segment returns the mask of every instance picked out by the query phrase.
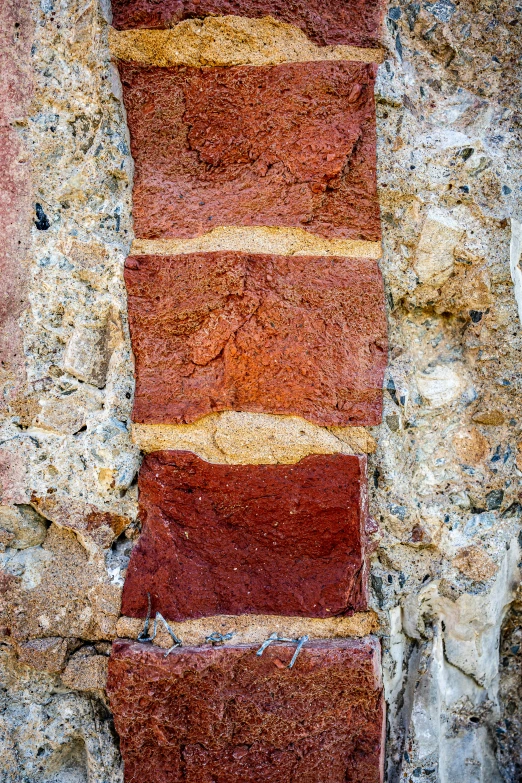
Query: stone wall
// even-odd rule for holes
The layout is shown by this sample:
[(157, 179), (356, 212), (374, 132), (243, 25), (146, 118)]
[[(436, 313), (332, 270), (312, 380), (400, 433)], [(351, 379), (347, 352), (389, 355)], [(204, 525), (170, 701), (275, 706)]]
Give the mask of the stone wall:
[[(205, 488), (225, 465), (247, 471), (241, 485), (248, 492), (262, 470), (289, 472), (316, 459), (367, 462), (371, 524), (359, 528), (368, 558), (369, 597), (337, 617), (251, 608), (241, 615), (169, 616), (171, 629), (184, 643), (166, 659), (156, 645), (146, 647), (147, 665), (175, 671), (179, 654), (222, 661), (242, 644), (255, 649), (273, 633), (292, 639), (309, 637), (289, 675), (285, 668), (296, 647), (271, 645), (258, 660), (269, 677), (285, 677), (286, 702), (314, 687), (340, 709), (364, 701), (362, 693), (337, 704), (331, 684), (336, 655), (347, 656), (342, 672), (380, 646), (387, 712), (386, 781), (517, 781), (520, 775), (518, 698), (521, 678), (517, 639), (520, 509), (520, 317), (522, 313), (520, 181), (520, 8), (508, 2), (403, 3), (389, 6), (380, 35), (377, 3), (354, 3), (340, 23), (336, 3), (297, 3), (207, 3), (196, 12), (190, 3), (162, 3), (163, 16), (150, 23), (147, 2), (108, 4), (70, 0), (6, 2), (1, 11), (1, 149), (4, 171), (1, 319), (0, 528), (1, 778), (8, 783), (107, 783), (124, 779), (112, 714), (124, 667), (131, 673), (145, 664), (140, 644), (117, 641), (110, 706), (105, 688), (109, 655), (114, 640), (138, 638), (147, 609), (120, 611), (123, 585), (145, 515), (138, 508), (138, 476), (143, 453), (189, 451), (210, 465)], [(349, 151), (362, 130), (344, 119), (346, 100), (338, 100), (347, 72), (368, 73), (381, 60), (376, 79), (377, 180), (383, 243), (381, 258), (370, 145), (360, 166)], [(162, 172), (161, 132), (142, 160), (130, 146), (161, 96), (167, 70), (185, 104), (184, 127), (174, 154), (179, 170)], [(252, 73), (262, 78), (267, 101), (254, 107), (250, 138), (228, 143), (235, 129), (226, 125), (231, 73), (243, 87), (241, 104), (251, 106)], [(276, 300), (296, 301), (309, 268), (302, 259), (324, 264), (321, 279), (330, 289), (292, 311), (309, 322), (301, 337)], [(175, 392), (176, 374), (160, 354), (165, 333), (183, 335), (172, 355), (189, 378), (201, 373), (195, 393)], [(346, 741), (333, 723), (326, 754), (335, 764), (317, 767), (314, 780), (332, 780), (344, 770), (333, 748)], [(381, 423), (379, 394), (386, 338), (377, 262), (384, 279), (389, 343)], [(154, 201), (149, 190), (175, 180), (195, 189)], [(223, 171), (241, 169), (244, 200), (235, 198), (233, 177), (207, 174), (224, 161)], [(175, 320), (160, 298), (179, 293), (191, 291)], [(346, 383), (357, 376), (356, 392), (341, 406), (329, 403)], [(220, 649), (204, 643), (212, 633), (235, 633)], [(290, 582), (283, 556), (276, 569), (283, 595)], [(338, 177), (338, 186), (325, 201), (318, 185)], [(275, 326), (258, 314), (267, 300), (277, 319)], [(173, 646), (163, 626), (154, 640), (161, 649)], [(379, 678), (366, 677), (378, 711)], [(150, 711), (144, 713), (145, 746), (151, 748)], [(284, 103), (275, 88), (274, 68), (283, 75)], [(142, 89), (136, 115), (127, 91)], [(367, 335), (379, 349), (369, 355), (361, 348)], [(260, 276), (255, 254), (272, 267)], [(380, 739), (369, 732), (366, 739), (375, 754)], [(293, 672), (308, 684), (295, 694)], [(346, 179), (347, 158), (360, 178)], [(241, 770), (244, 754), (236, 749), (233, 763)], [(183, 279), (178, 272), (182, 258), (190, 259)], [(306, 98), (317, 110), (298, 113)], [(361, 94), (343, 93), (357, 107)], [(342, 362), (361, 351), (348, 371)], [(277, 172), (282, 158), (292, 176)], [(331, 94), (320, 85), (338, 79)], [(176, 112), (168, 93), (164, 112)], [(281, 375), (268, 363), (278, 357)]]

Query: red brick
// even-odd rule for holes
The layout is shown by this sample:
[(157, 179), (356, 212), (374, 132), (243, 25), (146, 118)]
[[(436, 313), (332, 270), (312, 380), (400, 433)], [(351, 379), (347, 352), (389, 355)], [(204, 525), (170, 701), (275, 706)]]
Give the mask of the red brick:
[(296, 414), (322, 425), (374, 425), (380, 422), (382, 407), (382, 386), (387, 354), (385, 309), (382, 278), (376, 261), (361, 259), (265, 256), (230, 252), (217, 252), (173, 256), (139, 256), (128, 259), (125, 274), (136, 378), (134, 420), (141, 423), (189, 423), (210, 412), (230, 409), (281, 414)]
[(112, 0), (113, 22), (117, 29), (150, 28), (167, 28), (185, 19), (213, 15), (237, 15), (254, 18), (269, 16), (294, 25), (303, 30), (309, 38), (320, 45), (346, 44), (367, 47), (378, 46), (384, 12), (384, 3), (380, 0), (297, 0), (163, 0), (159, 3), (155, 0)]
[(378, 783), (382, 782), (384, 705), (379, 672), (380, 654), (378, 641), (370, 637), (362, 640), (316, 641), (304, 645), (292, 670), (280, 666), (289, 662), (296, 646), (275, 644), (258, 657), (253, 646), (177, 648), (166, 658), (163, 649), (127, 641), (114, 642), (109, 667), (108, 693), (121, 743), (126, 783), (341, 783)]
[(293, 465), (212, 465), (187, 452), (165, 451), (146, 455), (139, 477), (141, 537), (131, 556), (123, 592), (122, 615), (145, 618), (148, 592), (151, 596), (152, 609), (175, 621), (214, 615), (263, 614), (322, 617), (345, 614), (367, 608), (365, 530), (367, 521), (366, 456), (312, 455)]
[(141, 238), (191, 237), (208, 231), (218, 225), (254, 225), (300, 227), (322, 236), (377, 241), (381, 236), (376, 184), (376, 143), (374, 93), (375, 65), (349, 62), (312, 62), (267, 67), (195, 68), (178, 67), (160, 68), (121, 62), (120, 69), (135, 167), (133, 201), (135, 234)]

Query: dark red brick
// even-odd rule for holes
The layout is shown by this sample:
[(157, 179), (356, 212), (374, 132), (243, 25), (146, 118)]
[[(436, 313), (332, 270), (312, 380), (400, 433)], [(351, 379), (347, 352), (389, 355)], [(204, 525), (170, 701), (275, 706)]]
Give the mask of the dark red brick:
[(376, 143), (374, 93), (375, 65), (349, 62), (312, 62), (267, 67), (195, 68), (178, 67), (162, 68), (125, 63), (119, 64), (135, 166), (133, 200), (135, 234), (140, 238), (192, 237), (220, 225), (253, 225), (299, 227), (322, 236), (377, 241), (381, 235), (376, 184)]
[(280, 645), (269, 647), (260, 658), (252, 646), (177, 648), (166, 658), (163, 649), (127, 641), (114, 642), (109, 666), (108, 693), (121, 743), (126, 783), (301, 783), (378, 783), (382, 782), (384, 705), (379, 672), (380, 654), (378, 641), (372, 637), (361, 640), (315, 641), (305, 645), (291, 670), (281, 665), (289, 662), (296, 646)]
[(134, 420), (141, 423), (189, 423), (210, 412), (229, 409), (280, 414), (297, 414), (321, 425), (374, 425), (380, 422), (382, 407), (382, 385), (387, 356), (386, 327), (383, 285), (377, 261), (361, 259), (265, 256), (230, 252), (217, 252), (174, 256), (139, 256), (128, 259), (125, 274), (136, 378)]
[(220, 465), (207, 463), (189, 452), (165, 451), (146, 455), (139, 477), (142, 535), (132, 553), (123, 590), (122, 615), (145, 618), (147, 610), (147, 593), (151, 594), (152, 608), (173, 621), (214, 615), (263, 614), (322, 617), (345, 614), (367, 608), (365, 530), (367, 521), (366, 456), (312, 455), (293, 465)]
[(112, 0), (113, 24), (118, 29), (149, 28), (168, 28), (185, 19), (196, 17), (200, 18), (211, 15), (237, 15), (254, 18), (269, 16), (294, 25), (303, 30), (309, 38), (320, 45), (346, 44), (367, 47), (378, 46), (385, 6), (383, 0), (161, 0)]

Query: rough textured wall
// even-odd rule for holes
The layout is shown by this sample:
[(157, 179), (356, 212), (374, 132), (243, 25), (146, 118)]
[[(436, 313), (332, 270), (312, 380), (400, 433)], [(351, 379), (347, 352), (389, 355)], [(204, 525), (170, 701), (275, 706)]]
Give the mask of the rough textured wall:
[(5, 2), (0, 10), (1, 33), (0, 42), (0, 66), (2, 73), (2, 84), (0, 90), (0, 158), (3, 174), (0, 201), (0, 214), (3, 226), (2, 247), (0, 251), (0, 271), (3, 281), (0, 297), (0, 320), (2, 327), (0, 338), (0, 381), (3, 392), (0, 402), (0, 411), (5, 412), (7, 399), (16, 392), (18, 384), (23, 383), (24, 367), (21, 330), (18, 320), (24, 308), (27, 276), (24, 264), (30, 232), (32, 204), (31, 169), (28, 155), (20, 139), (16, 122), (27, 112), (33, 85), (30, 51), (32, 36), (32, 24), (26, 24), (29, 14), (29, 3)]
[[(370, 510), (380, 526), (380, 542), (372, 562), (373, 614), (315, 626), (318, 639), (377, 633), (383, 642), (383, 671), (388, 708), (387, 771), (389, 781), (518, 781), (520, 669), (514, 591), (519, 579), (519, 381), (520, 330), (515, 293), (520, 290), (520, 87), (518, 80), (521, 10), (513, 3), (441, 0), (390, 6), (385, 41), (389, 51), (377, 77), (378, 178), (385, 254), (380, 263), (387, 290), (390, 346), (383, 424), (364, 436), (287, 422), (283, 434), (269, 421), (225, 414), (184, 431), (160, 431), (173, 449), (185, 442), (217, 462), (288, 460), (287, 441), (298, 442), (294, 454), (372, 451), (372, 435), (378, 448), (370, 458)], [(130, 436), (133, 377), (122, 270), (132, 239), (130, 203), (132, 164), (118, 76), (110, 61), (108, 11), (92, 2), (42, 0), (3, 7), (2, 69), (6, 47), (14, 46), (25, 85), (19, 97), (10, 90), (1, 154), (30, 161), (31, 175), (14, 171), (16, 197), (22, 200), (16, 231), (21, 249), (6, 255), (8, 290), (25, 292), (27, 305), (2, 307), (8, 373), (0, 410), (2, 660), (1, 769), (6, 783), (102, 783), (121, 780), (121, 764), (104, 693), (108, 645), (118, 635), (135, 636), (140, 627), (118, 617), (123, 576), (136, 535), (136, 476), (141, 457)], [(236, 638), (257, 644), (275, 629), (298, 637), (310, 627), (239, 619)], [(229, 630), (223, 618), (184, 625), (185, 641), (197, 645), (211, 630)], [(275, 252), (272, 234), (261, 234), (262, 252)], [(23, 340), (24, 372), (16, 340)]]
[(388, 41), (395, 54), (380, 69), (378, 84), (378, 159), (385, 253), (381, 267), (388, 287), (390, 347), (385, 416), (374, 461), (373, 511), (381, 522), (383, 536), (372, 573), (376, 600), (390, 624), (386, 634), (387, 660), (385, 667), (390, 708), (387, 759), (389, 780), (516, 781), (497, 723), (505, 708), (504, 668), (498, 660), (501, 622), (519, 578), (520, 480), (518, 446), (520, 439), (520, 325), (510, 270), (510, 241), (519, 228), (521, 191), (520, 170), (520, 8), (509, 2), (442, 2), (396, 6), (388, 10)]
[[(18, 199), (24, 188), (32, 188), (18, 219), (11, 204), (10, 219), (27, 228), (30, 243), (19, 228), (19, 257), (27, 304), (18, 320), (23, 339), (25, 380), (8, 377), (3, 396), (0, 444), (0, 521), (2, 697), (1, 779), (7, 783), (22, 781), (101, 782), (121, 780), (121, 763), (103, 693), (110, 640), (114, 637), (121, 592), (120, 570), (135, 517), (136, 490), (133, 483), (139, 463), (139, 451), (131, 444), (126, 422), (132, 401), (133, 384), (122, 270), (130, 240), (129, 181), (132, 167), (115, 74), (109, 62), (105, 24), (97, 3), (40, 3), (4, 5), (2, 69), (20, 68), (28, 86), (14, 73), (21, 95), (11, 86), (5, 126), (22, 151), (26, 173), (16, 173)], [(15, 301), (7, 312), (8, 328), (19, 305)], [(15, 346), (16, 332), (7, 331), (9, 349)], [(11, 267), (17, 257), (8, 250)]]

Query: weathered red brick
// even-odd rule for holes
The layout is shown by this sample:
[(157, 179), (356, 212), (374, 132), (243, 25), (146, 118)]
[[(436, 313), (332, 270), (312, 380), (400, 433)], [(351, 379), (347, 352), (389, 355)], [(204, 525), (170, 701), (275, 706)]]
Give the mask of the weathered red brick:
[(135, 256), (127, 260), (125, 274), (136, 378), (134, 420), (141, 423), (189, 423), (210, 412), (230, 409), (281, 414), (296, 414), (320, 425), (373, 425), (380, 422), (382, 409), (382, 385), (387, 356), (386, 325), (383, 284), (377, 261), (363, 259), (265, 256), (231, 252), (217, 252), (173, 256)]
[(163, 451), (146, 455), (139, 477), (140, 517), (143, 523), (142, 535), (131, 556), (122, 597), (122, 615), (145, 618), (149, 592), (153, 609), (173, 621), (214, 615), (263, 614), (322, 617), (344, 614), (367, 607), (365, 532), (367, 520), (366, 456), (325, 455), (311, 456), (294, 465), (212, 465), (187, 452)]
[(218, 225), (254, 225), (300, 227), (322, 236), (377, 241), (381, 235), (376, 184), (376, 144), (374, 90), (376, 65), (348, 62), (291, 63), (272, 67), (191, 68), (183, 67), (162, 68), (119, 63), (135, 168), (133, 202), (135, 234), (139, 238), (191, 237), (208, 231)]
[(163, 0), (159, 3), (155, 0), (112, 0), (113, 23), (117, 29), (148, 28), (168, 28), (185, 19), (213, 15), (237, 15), (254, 18), (269, 16), (294, 25), (303, 30), (309, 38), (320, 45), (344, 44), (369, 47), (378, 45), (384, 13), (384, 4), (382, 0), (299, 0)]
[(0, 5), (0, 69), (2, 76), (0, 83), (0, 169), (2, 173), (2, 182), (0, 200), (0, 223), (2, 227), (2, 240), (0, 247), (0, 382), (4, 392), (0, 397), (0, 412), (5, 407), (5, 403), (17, 394), (16, 389), (25, 379), (25, 366), (21, 332), (18, 321), (26, 303), (26, 283), (23, 262), (29, 245), (34, 206), (31, 202), (32, 193), (29, 163), (19, 134), (13, 123), (28, 113), (33, 86), (30, 51), (32, 43), (34, 24), (32, 20), (30, 4), (25, 0), (4, 0)]
[(259, 657), (254, 646), (236, 646), (175, 649), (167, 658), (163, 649), (123, 640), (114, 643), (109, 666), (108, 692), (124, 759), (126, 783), (329, 783), (378, 783), (382, 782), (384, 707), (379, 671), (380, 657), (379, 642), (372, 637), (360, 640), (314, 641), (304, 645), (292, 670), (284, 667), (290, 660), (296, 645), (272, 645)]

